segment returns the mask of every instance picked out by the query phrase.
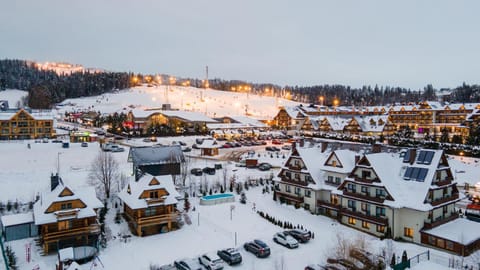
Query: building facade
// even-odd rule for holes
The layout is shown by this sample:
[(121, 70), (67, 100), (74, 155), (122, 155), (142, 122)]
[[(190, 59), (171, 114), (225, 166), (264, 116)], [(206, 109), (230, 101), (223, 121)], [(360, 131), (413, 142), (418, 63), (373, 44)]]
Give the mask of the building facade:
[(15, 110), (0, 111), (0, 139), (3, 140), (25, 139), (46, 138), (52, 138), (55, 136), (54, 121), (51, 111), (45, 112), (35, 112), (25, 109), (21, 109)]

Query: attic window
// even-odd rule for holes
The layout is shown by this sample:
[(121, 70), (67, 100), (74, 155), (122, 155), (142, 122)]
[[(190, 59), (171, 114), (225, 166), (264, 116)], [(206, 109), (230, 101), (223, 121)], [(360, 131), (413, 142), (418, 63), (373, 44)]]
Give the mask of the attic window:
[(73, 209), (72, 208), (72, 203), (62, 203), (61, 206), (61, 210)]

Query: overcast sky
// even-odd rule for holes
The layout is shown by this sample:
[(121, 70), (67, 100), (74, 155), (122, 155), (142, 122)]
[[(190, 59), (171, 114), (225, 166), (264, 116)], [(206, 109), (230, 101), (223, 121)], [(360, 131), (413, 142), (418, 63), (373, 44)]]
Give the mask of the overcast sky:
[(430, 83), (437, 87), (455, 87), (463, 82), (479, 84), (480, 58), (480, 1), (411, 0), (394, 1), (386, 0), (299, 0), (242, 0), (238, 1), (220, 0), (179, 0), (171, 1), (149, 0), (92, 0), (76, 1), (54, 0), (3, 0), (0, 4), (0, 58), (14, 58), (41, 61), (63, 61), (115, 71), (126, 71), (173, 74), (174, 76), (204, 78), (205, 66), (209, 66), (210, 78), (238, 79), (256, 82), (268, 82), (284, 85), (344, 84), (356, 87), (375, 84), (419, 88)]

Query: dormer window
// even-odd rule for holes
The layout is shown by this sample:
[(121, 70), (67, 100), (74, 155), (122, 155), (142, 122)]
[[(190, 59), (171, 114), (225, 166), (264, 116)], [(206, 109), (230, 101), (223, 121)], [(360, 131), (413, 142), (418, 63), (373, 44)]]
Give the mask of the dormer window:
[(371, 173), (370, 171), (362, 170), (362, 178), (365, 179), (369, 178), (371, 177)]
[(154, 198), (159, 198), (158, 195), (158, 191), (151, 191), (149, 194), (149, 198), (153, 199)]
[(61, 210), (65, 210), (72, 209), (72, 203), (62, 203), (61, 206)]
[(337, 167), (337, 161), (335, 160), (332, 161), (332, 166), (335, 167)]

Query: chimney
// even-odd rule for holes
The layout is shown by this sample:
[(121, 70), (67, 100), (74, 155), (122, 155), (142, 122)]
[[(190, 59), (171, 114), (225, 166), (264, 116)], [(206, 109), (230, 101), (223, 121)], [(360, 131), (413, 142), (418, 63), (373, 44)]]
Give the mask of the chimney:
[(321, 151), (322, 153), (325, 152), (328, 146), (328, 142), (322, 142), (321, 145)]
[(409, 163), (412, 164), (415, 162), (416, 158), (416, 153), (417, 155), (416, 151), (417, 152), (415, 148), (411, 148), (413, 149), (409, 149), (410, 153), (409, 159)]
[(355, 155), (355, 165), (359, 162), (360, 158), (360, 155)]
[(292, 151), (296, 149), (296, 142), (294, 142), (296, 141), (292, 142), (291, 147), (292, 147)]
[(51, 177), (51, 191), (52, 191), (58, 186), (60, 181), (59, 178), (60, 180), (58, 173), (54, 175), (52, 172)]
[(381, 148), (382, 148), (380, 144), (374, 144), (372, 147), (372, 153), (379, 153), (381, 152)]
[(304, 147), (304, 141), (305, 141), (303, 138), (299, 140), (299, 145), (300, 147)]

